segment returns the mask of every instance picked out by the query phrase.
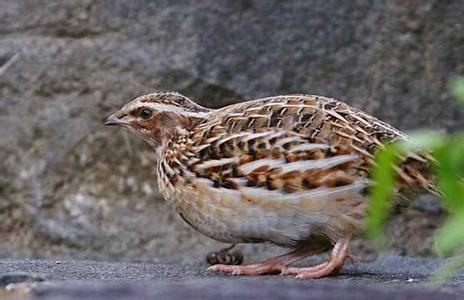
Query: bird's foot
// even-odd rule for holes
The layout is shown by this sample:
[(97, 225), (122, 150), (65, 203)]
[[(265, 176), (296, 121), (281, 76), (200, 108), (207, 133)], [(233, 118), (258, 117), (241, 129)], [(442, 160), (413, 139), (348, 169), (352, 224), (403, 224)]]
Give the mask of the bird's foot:
[(325, 249), (327, 245), (323, 243), (318, 245), (317, 243), (295, 249), (283, 255), (266, 260), (260, 263), (239, 266), (235, 265), (217, 264), (208, 268), (209, 271), (230, 273), (234, 275), (252, 275), (275, 274), (280, 274), (285, 273), (287, 266), (291, 264), (307, 257), (308, 256), (319, 253)]
[(252, 264), (239, 266), (235, 265), (231, 265), (217, 264), (208, 268), (208, 271), (219, 272), (231, 273), (233, 275), (258, 275), (282, 273), (285, 272), (286, 268), (284, 265), (278, 263), (264, 262), (262, 263)]
[(207, 263), (211, 265), (221, 264), (228, 265), (241, 265), (243, 261), (243, 255), (241, 251), (240, 250), (236, 250), (231, 252), (230, 250), (234, 248), (236, 244), (232, 244), (231, 246), (225, 248), (218, 251), (211, 252), (207, 254), (206, 259)]
[(320, 264), (312, 267), (296, 268), (288, 268), (284, 270), (283, 274), (288, 275), (296, 275), (296, 279), (316, 279), (329, 276), (338, 273), (343, 266), (344, 263), (347, 258), (354, 260), (357, 258), (348, 254), (347, 250), (349, 239), (340, 239), (335, 245), (330, 257), (329, 261)]

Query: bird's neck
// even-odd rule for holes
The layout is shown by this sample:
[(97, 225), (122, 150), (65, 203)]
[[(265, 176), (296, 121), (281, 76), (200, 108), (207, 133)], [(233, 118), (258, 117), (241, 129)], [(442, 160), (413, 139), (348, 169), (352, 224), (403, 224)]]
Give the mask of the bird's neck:
[(162, 159), (167, 149), (175, 142), (180, 140), (185, 137), (188, 137), (196, 127), (202, 123), (208, 120), (210, 116), (208, 111), (197, 112), (193, 112), (189, 111), (188, 113), (176, 113), (170, 116), (174, 121), (169, 124), (163, 128), (155, 129), (158, 132), (154, 132), (152, 142), (149, 144), (154, 148), (156, 155), (158, 159)]

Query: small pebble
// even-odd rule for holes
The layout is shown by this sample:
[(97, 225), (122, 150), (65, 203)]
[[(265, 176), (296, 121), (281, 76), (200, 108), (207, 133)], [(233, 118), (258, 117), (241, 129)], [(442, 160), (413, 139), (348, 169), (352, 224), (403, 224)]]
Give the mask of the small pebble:
[(37, 282), (22, 282), (20, 283), (14, 283), (8, 284), (5, 288), (5, 290), (9, 292), (13, 292), (25, 294), (28, 294), (41, 283)]

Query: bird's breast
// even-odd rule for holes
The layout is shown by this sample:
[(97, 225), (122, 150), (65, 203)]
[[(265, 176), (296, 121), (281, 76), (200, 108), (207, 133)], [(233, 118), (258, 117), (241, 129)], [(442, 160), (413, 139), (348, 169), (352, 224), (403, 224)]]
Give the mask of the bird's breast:
[(159, 175), (160, 189), (167, 200), (171, 202), (185, 221), (200, 232), (214, 239), (225, 242), (270, 242), (283, 246), (291, 246), (311, 238), (311, 235), (326, 235), (331, 239), (348, 230), (354, 230), (358, 226), (360, 215), (364, 208), (364, 202), (360, 193), (365, 185), (360, 181), (351, 185), (328, 189), (324, 187), (317, 189), (289, 193), (282, 190), (270, 190), (266, 187), (246, 186), (245, 178), (237, 179), (236, 185), (225, 187), (219, 185), (211, 178), (186, 177), (177, 181), (173, 184), (166, 175)]

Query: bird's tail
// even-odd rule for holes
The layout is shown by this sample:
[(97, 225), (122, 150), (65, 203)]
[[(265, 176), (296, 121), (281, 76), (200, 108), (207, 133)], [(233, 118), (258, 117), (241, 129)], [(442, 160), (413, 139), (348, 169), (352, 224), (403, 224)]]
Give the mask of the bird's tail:
[(440, 196), (440, 192), (435, 184), (436, 180), (432, 169), (432, 165), (435, 160), (431, 154), (427, 152), (423, 152), (421, 153), (411, 153), (401, 158), (400, 163), (395, 170), (398, 176), (398, 182), (400, 189), (416, 191), (424, 190)]

